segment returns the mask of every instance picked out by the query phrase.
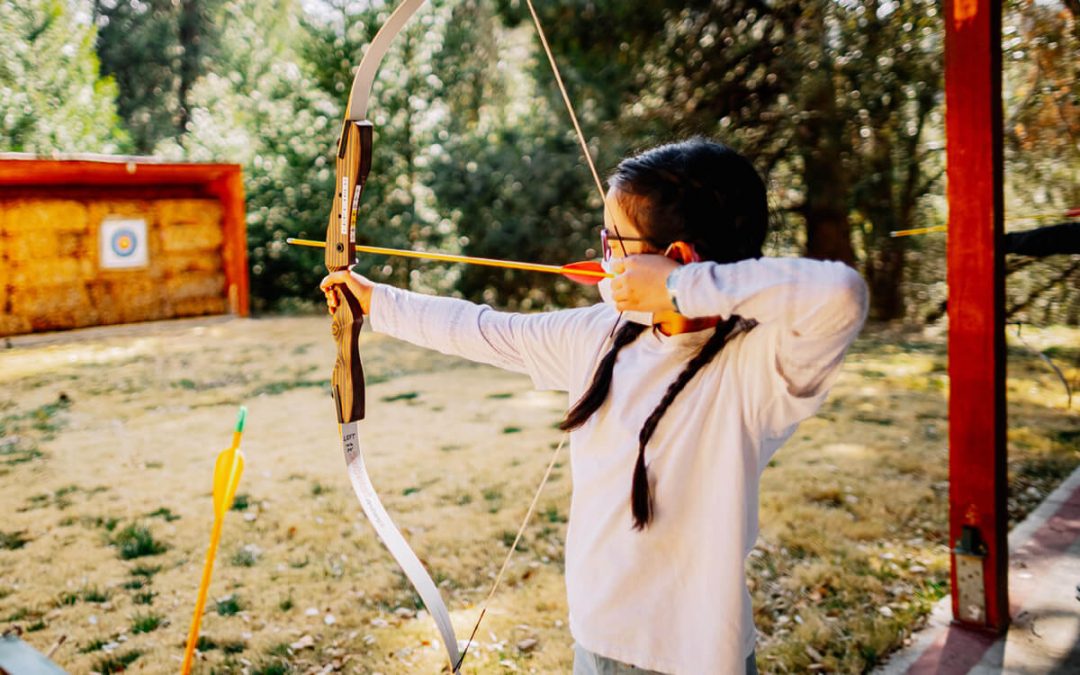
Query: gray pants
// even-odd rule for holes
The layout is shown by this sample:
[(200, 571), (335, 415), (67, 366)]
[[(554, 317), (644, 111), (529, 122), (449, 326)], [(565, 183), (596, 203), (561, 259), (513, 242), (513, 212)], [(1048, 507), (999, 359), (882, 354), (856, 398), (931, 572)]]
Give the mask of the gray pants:
[[(575, 643), (574, 648), (574, 656), (573, 675), (664, 675), (656, 671), (652, 671), (643, 669), (592, 653)], [(746, 660), (745, 675), (757, 675), (755, 655), (753, 652)]]

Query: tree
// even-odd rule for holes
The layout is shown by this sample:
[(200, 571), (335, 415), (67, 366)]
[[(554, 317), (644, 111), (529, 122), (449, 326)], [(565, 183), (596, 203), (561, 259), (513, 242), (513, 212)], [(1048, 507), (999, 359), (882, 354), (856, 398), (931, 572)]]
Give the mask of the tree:
[(190, 91), (197, 80), (209, 71), (221, 38), (215, 19), (223, 0), (145, 0), (141, 2), (118, 2), (114, 0), (93, 0), (92, 15), (99, 28), (97, 50), (104, 72), (114, 77), (119, 87), (119, 110), (131, 135), (136, 153), (149, 154), (158, 142), (184, 134), (190, 117)]
[(0, 2), (0, 150), (43, 153), (54, 152), (117, 152), (126, 148), (126, 138), (118, 123), (115, 102), (117, 88), (112, 78), (100, 76), (98, 61), (93, 49), (96, 31), (93, 25), (80, 21), (64, 0), (30, 0), (18, 3)]

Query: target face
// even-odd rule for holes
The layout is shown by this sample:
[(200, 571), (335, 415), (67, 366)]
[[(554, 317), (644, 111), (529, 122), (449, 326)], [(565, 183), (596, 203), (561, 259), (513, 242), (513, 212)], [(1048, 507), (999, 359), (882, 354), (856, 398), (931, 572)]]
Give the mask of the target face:
[(101, 267), (105, 269), (116, 269), (145, 267), (148, 263), (146, 235), (146, 221), (141, 219), (119, 218), (110, 217), (102, 221), (100, 233), (100, 254)]

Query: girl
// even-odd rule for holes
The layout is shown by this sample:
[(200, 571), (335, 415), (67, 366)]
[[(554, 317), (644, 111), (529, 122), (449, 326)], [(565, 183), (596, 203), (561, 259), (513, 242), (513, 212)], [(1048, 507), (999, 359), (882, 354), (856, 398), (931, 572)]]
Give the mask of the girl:
[(528, 374), (537, 388), (567, 391), (572, 405), (562, 425), (570, 435), (573, 490), (566, 544), (565, 567), (575, 674), (645, 672), (708, 674), (754, 673), (755, 632), (743, 564), (757, 537), (759, 474), (800, 421), (816, 413), (835, 378), (845, 352), (866, 319), (866, 287), (857, 273), (841, 263), (760, 257), (768, 220), (765, 186), (748, 160), (722, 144), (699, 139), (654, 148), (620, 163), (610, 181), (602, 240), (605, 265), (618, 276), (601, 286), (602, 303), (589, 307), (526, 315), (500, 312), (462, 300), (425, 296), (374, 283), (356, 273), (340, 272), (327, 276), (321, 284), (333, 312), (336, 285), (348, 285), (376, 330), (429, 348)]

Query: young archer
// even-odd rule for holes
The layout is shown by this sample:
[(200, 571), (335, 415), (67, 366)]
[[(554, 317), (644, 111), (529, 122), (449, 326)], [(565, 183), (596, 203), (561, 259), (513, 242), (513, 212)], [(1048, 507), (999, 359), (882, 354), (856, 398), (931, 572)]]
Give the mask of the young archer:
[(758, 535), (758, 493), (761, 472), (800, 422), (816, 413), (836, 378), (845, 352), (865, 321), (868, 293), (858, 273), (841, 263), (761, 257), (768, 217), (765, 185), (748, 160), (723, 144), (696, 139), (658, 147), (621, 161), (609, 182), (602, 239), (605, 266), (617, 275), (600, 289), (605, 302), (588, 307), (533, 314), (506, 313), (459, 299), (426, 296), (375, 283), (350, 271), (334, 272), (321, 282), (332, 312), (336, 302), (335, 285), (346, 285), (357, 297), (374, 330), (432, 349), (529, 375), (537, 389), (568, 391), (571, 406), (561, 427), (569, 431), (573, 489), (566, 544), (565, 568), (575, 675), (607, 673), (754, 673), (755, 632), (743, 564)]

